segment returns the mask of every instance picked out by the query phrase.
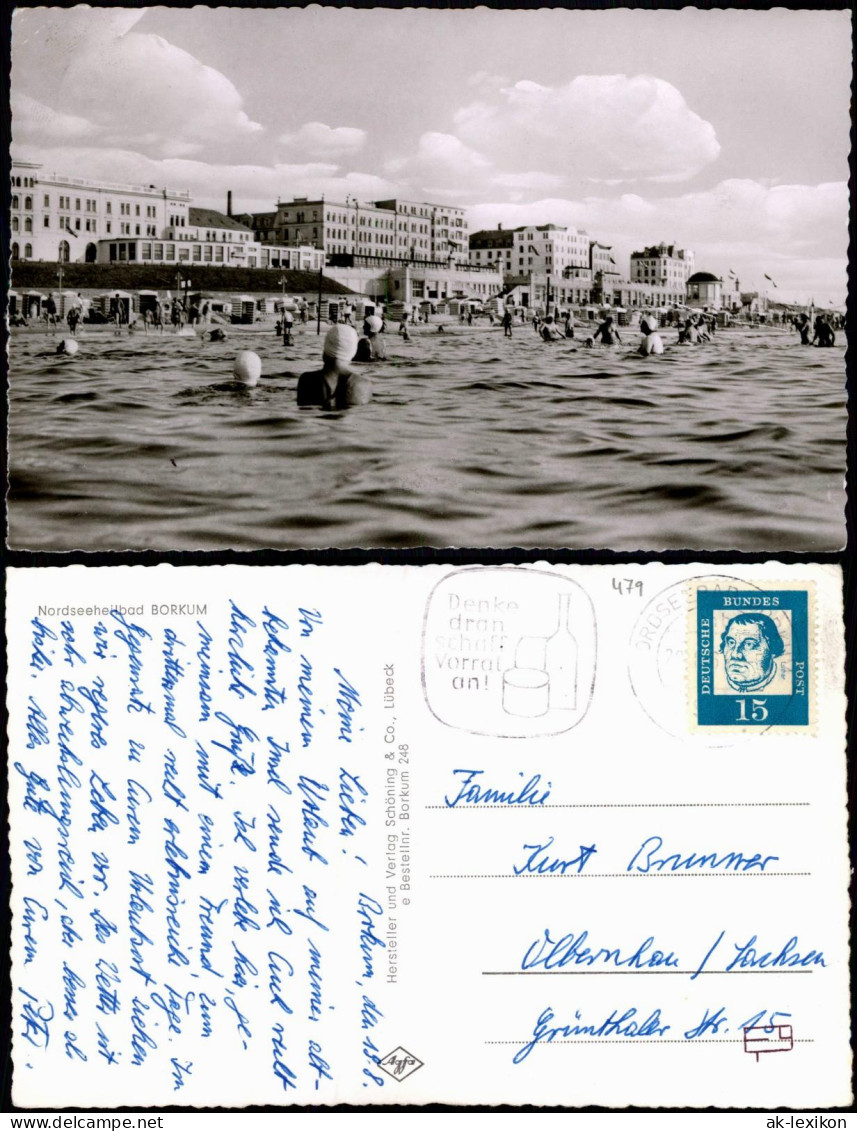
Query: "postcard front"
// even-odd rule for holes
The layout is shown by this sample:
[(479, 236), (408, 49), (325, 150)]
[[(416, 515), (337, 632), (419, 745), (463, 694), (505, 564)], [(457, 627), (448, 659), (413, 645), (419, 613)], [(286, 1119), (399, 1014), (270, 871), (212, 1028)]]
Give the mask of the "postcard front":
[(497, 567), (82, 568), (12, 570), (8, 603), (13, 952), (14, 1103), (23, 1107), (157, 1105), (507, 1104), (765, 1107), (824, 1107), (850, 1103), (841, 572), (830, 566), (548, 566)]

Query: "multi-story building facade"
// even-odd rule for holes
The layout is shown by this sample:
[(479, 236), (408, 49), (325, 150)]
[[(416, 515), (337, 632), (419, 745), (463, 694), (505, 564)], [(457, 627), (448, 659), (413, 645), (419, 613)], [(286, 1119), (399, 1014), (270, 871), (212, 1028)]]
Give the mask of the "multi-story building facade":
[(569, 268), (586, 268), (588, 261), (590, 240), (587, 234), (574, 228), (563, 227), (552, 224), (515, 229), (512, 262), (512, 271), (521, 274), (529, 272), (561, 275)]
[(72, 262), (95, 262), (99, 259), (98, 241), (119, 237), (170, 239), (169, 233), (187, 225), (190, 193), (153, 186), (116, 184), (47, 173), (41, 164), (13, 159), (11, 173), (10, 247), (12, 259)]
[(259, 241), (247, 226), (214, 210), (192, 207), (189, 192), (146, 186), (103, 182), (45, 172), (41, 164), (14, 160), (11, 173), (10, 247), (12, 260), (105, 263), (124, 262), (320, 270), (325, 255), (313, 247), (280, 247)]
[(107, 263), (119, 262), (172, 263), (183, 267), (200, 266), (318, 270), (323, 266), (324, 256), (320, 250), (310, 247), (287, 248), (263, 244), (254, 238), (254, 232), (236, 219), (213, 210), (191, 206), (188, 210), (187, 222), (169, 227), (163, 238), (106, 239), (99, 242), (97, 261)]
[(481, 230), (470, 234), (469, 241), (469, 260), (472, 265), (477, 266), (499, 264), (505, 274), (512, 274), (512, 262), (515, 243), (515, 230), (503, 228), (499, 223), (496, 229)]
[(680, 296), (669, 300), (683, 303), (689, 277), (694, 273), (694, 252), (662, 243), (631, 252), (630, 266), (631, 270), (630, 281), (636, 283), (644, 283), (671, 295)]
[(518, 277), (532, 274), (562, 274), (588, 268), (590, 238), (585, 231), (551, 224), (504, 230), (500, 225), (496, 231), (485, 230), (472, 234), (469, 243), (470, 263), (480, 266), (498, 261), (502, 262), (505, 273)]
[(267, 224), (268, 214), (253, 215), (252, 228), (258, 233), (267, 232), (265, 239), (284, 246), (307, 244), (322, 249), (327, 257), (367, 257), (406, 261), (466, 262), (468, 251), (467, 229), (464, 208), (395, 199), (365, 203), (348, 196), (345, 202), (300, 198), (278, 203), (273, 225)]

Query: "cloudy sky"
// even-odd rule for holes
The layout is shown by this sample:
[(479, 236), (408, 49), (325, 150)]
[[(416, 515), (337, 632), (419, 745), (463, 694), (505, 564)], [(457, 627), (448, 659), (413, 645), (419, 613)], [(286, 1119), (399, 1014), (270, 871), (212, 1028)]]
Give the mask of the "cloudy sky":
[(70, 175), (189, 189), (198, 204), (224, 209), (228, 187), (239, 211), (267, 210), (297, 194), (370, 200), (394, 195), (466, 205), (471, 229), (532, 223), (572, 224), (615, 246), (622, 267), (633, 248), (664, 239), (695, 249), (697, 267), (723, 274), (736, 269), (744, 290), (764, 286), (765, 272), (777, 282), (777, 296), (841, 305), (846, 293), (851, 15), (846, 11), (644, 11), (333, 9), (313, 5), (304, 9), (174, 8), (40, 8), (16, 10), (12, 21), (12, 153)]

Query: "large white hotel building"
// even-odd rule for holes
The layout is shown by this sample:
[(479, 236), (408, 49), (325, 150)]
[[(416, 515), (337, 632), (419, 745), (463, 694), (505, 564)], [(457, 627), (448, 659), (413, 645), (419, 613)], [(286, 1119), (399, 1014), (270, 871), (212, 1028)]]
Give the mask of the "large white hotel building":
[(46, 172), (40, 164), (14, 160), (11, 173), (10, 249), (12, 261), (165, 263), (186, 266), (266, 267), (317, 270), (324, 264), (324, 252), (310, 245), (286, 247), (262, 245), (245, 225), (214, 210), (193, 207), (189, 192), (164, 188), (94, 181)]

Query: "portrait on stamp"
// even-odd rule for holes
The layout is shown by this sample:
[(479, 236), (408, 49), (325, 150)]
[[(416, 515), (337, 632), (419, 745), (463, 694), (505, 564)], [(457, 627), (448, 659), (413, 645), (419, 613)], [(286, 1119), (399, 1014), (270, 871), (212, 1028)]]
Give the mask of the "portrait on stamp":
[(696, 596), (695, 640), (696, 721), (699, 726), (738, 727), (764, 727), (780, 725), (808, 726), (810, 717), (811, 660), (810, 649), (810, 594), (809, 590), (749, 589), (745, 591), (699, 591)]
[(757, 612), (738, 613), (730, 616), (726, 609), (715, 614), (715, 626), (726, 622), (719, 635), (715, 681), (715, 688), (725, 694), (732, 690), (743, 694), (759, 692), (767, 688), (770, 694), (789, 694), (791, 690), (790, 650), (791, 630), (790, 616), (786, 611), (778, 616), (779, 624), (769, 613)]

